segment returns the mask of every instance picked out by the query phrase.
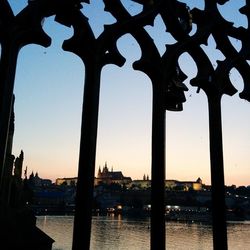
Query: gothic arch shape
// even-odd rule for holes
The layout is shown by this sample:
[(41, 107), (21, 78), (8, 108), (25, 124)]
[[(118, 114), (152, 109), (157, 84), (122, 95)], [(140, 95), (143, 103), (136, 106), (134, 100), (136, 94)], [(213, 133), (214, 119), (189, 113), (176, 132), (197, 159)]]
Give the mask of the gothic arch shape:
[[(135, 69), (146, 73), (151, 79), (153, 86), (152, 181), (152, 212), (151, 249), (165, 249), (164, 195), (165, 163), (165, 113), (166, 109), (181, 111), (185, 98), (184, 92), (186, 88), (183, 82), (186, 77), (178, 65), (178, 59), (183, 52), (188, 52), (195, 62), (198, 68), (198, 75), (191, 81), (191, 85), (195, 86), (204, 91), (208, 98), (210, 117), (210, 147), (212, 180), (214, 249), (227, 249), (227, 240), (225, 214), (223, 156), (220, 101), (223, 94), (232, 95), (236, 93), (236, 89), (231, 83), (229, 77), (230, 70), (234, 67), (239, 71), (244, 79), (244, 89), (239, 97), (250, 101), (249, 76), (250, 68), (247, 62), (249, 58), (249, 28), (236, 28), (222, 17), (218, 10), (218, 4), (224, 5), (229, 0), (205, 0), (205, 6), (204, 10), (195, 9), (191, 10), (184, 4), (178, 1), (150, 0), (133, 0), (143, 6), (143, 11), (132, 17), (125, 9), (121, 1), (115, 0), (104, 0), (105, 10), (110, 12), (118, 21), (114, 24), (105, 26), (104, 32), (96, 39), (86, 17), (80, 12), (81, 2), (90, 3), (86, 0), (30, 0), (27, 7), (16, 16), (14, 16), (7, 0), (1, 0), (0, 19), (0, 41), (2, 48), (2, 52), (0, 64), (0, 121), (5, 121), (0, 123), (0, 157), (1, 161), (0, 188), (2, 183), (2, 175), (5, 158), (6, 145), (12, 104), (16, 62), (19, 50), (24, 46), (31, 43), (39, 44), (46, 47), (50, 45), (51, 40), (44, 32), (41, 24), (43, 18), (54, 15), (57, 22), (67, 26), (74, 26), (74, 36), (63, 43), (63, 49), (79, 56), (84, 62), (86, 71), (79, 164), (77, 197), (74, 230), (73, 249), (89, 249), (91, 225), (91, 208), (93, 196), (93, 182), (94, 174), (99, 97), (101, 70), (104, 65), (112, 63), (122, 67), (124, 61), (116, 47), (117, 38), (129, 32), (136, 39), (142, 50), (142, 57), (133, 65)], [(160, 56), (151, 38), (144, 29), (144, 25), (152, 25), (153, 21), (157, 14), (161, 15), (168, 30), (177, 42), (166, 47), (166, 52)], [(213, 35), (218, 47), (225, 56), (225, 60), (218, 63), (217, 68), (213, 68), (205, 52), (200, 48), (200, 44), (206, 43), (209, 35)], [(233, 48), (228, 39), (229, 35), (242, 41), (242, 49), (238, 52)], [(248, 2), (240, 11), (249, 18), (250, 12), (250, 3)], [(189, 35), (194, 22), (197, 26), (197, 30), (194, 35)], [(83, 224), (88, 232), (81, 238)], [(219, 206), (215, 209), (215, 203), (219, 201)], [(84, 203), (82, 197), (90, 201)], [(83, 172), (82, 165), (86, 167)]]

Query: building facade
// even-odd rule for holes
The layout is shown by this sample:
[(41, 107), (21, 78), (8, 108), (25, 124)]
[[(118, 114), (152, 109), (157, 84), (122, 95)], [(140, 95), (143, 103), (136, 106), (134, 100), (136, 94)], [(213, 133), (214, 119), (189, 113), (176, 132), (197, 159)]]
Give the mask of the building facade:
[(77, 182), (77, 177), (72, 177), (70, 178), (57, 178), (55, 182), (56, 185), (63, 185), (72, 186), (76, 186)]
[(95, 186), (103, 184), (109, 185), (113, 184), (126, 185), (132, 181), (131, 177), (125, 177), (122, 173), (121, 171), (113, 171), (113, 166), (110, 171), (107, 165), (107, 163), (106, 162), (102, 170), (101, 171), (101, 167), (99, 167), (98, 173), (94, 183)]

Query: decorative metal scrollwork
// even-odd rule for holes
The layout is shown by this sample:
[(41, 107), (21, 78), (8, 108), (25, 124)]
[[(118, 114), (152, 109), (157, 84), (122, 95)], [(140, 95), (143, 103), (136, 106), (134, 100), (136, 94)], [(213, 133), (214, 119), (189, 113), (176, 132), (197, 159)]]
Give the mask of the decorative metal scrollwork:
[[(213, 205), (214, 249), (227, 249), (225, 214), (223, 158), (221, 118), (221, 98), (223, 94), (234, 95), (237, 91), (230, 79), (230, 72), (234, 67), (241, 75), (244, 82), (244, 90), (238, 95), (243, 99), (250, 101), (250, 68), (248, 62), (250, 55), (249, 41), (250, 33), (249, 28), (236, 27), (225, 19), (219, 11), (217, 6), (227, 4), (228, 0), (204, 0), (205, 6), (203, 10), (196, 8), (190, 9), (185, 3), (175, 0), (130, 0), (142, 6), (142, 11), (135, 15), (131, 15), (121, 0), (103, 0), (105, 11), (110, 13), (116, 19), (115, 23), (104, 26), (104, 31), (96, 38), (87, 18), (81, 10), (85, 4), (90, 4), (89, 0), (29, 0), (27, 6), (15, 16), (7, 0), (0, 0), (0, 39), (1, 47), (0, 72), (0, 187), (1, 189), (12, 102), (16, 63), (19, 50), (27, 44), (35, 43), (46, 47), (50, 45), (52, 39), (43, 31), (42, 24), (44, 18), (55, 15), (55, 21), (67, 26), (72, 26), (74, 30), (73, 36), (62, 44), (63, 49), (79, 56), (85, 64), (85, 84), (80, 152), (73, 249), (88, 249), (90, 242), (91, 216), (91, 202), (93, 198), (93, 186), (95, 159), (101, 72), (104, 65), (111, 64), (121, 66), (125, 63), (125, 59), (119, 52), (116, 41), (122, 36), (128, 33), (132, 35), (139, 45), (142, 53), (141, 58), (132, 64), (134, 69), (142, 71), (151, 79), (153, 88), (152, 160), (152, 190), (151, 249), (165, 249), (165, 223), (164, 219), (165, 207), (164, 199), (165, 191), (165, 110), (176, 111), (181, 111), (186, 100), (184, 92), (188, 90), (184, 82), (188, 78), (181, 69), (179, 59), (183, 53), (188, 53), (195, 62), (198, 72), (196, 76), (190, 81), (191, 85), (203, 90), (208, 98), (209, 110), (211, 174), (213, 190), (213, 204), (219, 203), (218, 209)], [(166, 46), (164, 53), (160, 55), (156, 44), (144, 27), (148, 25), (153, 26), (157, 14), (161, 17), (168, 33), (174, 38), (176, 42)], [(226, 57), (214, 67), (205, 51), (201, 48), (201, 44), (206, 44), (211, 35), (214, 39), (218, 49)], [(245, 6), (239, 11), (246, 16), (250, 25), (250, 1), (246, 0)], [(229, 37), (240, 40), (243, 45), (238, 52), (231, 43)], [(81, 238), (83, 227), (89, 232)], [(192, 35), (193, 23), (197, 25), (197, 30)], [(89, 204), (82, 200), (89, 200)]]

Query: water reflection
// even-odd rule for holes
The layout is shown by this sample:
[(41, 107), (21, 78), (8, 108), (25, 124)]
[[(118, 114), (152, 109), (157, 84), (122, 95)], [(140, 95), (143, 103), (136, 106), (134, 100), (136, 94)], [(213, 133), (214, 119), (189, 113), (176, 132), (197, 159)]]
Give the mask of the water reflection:
[(38, 216), (37, 219), (37, 226), (55, 240), (55, 242), (53, 245), (53, 250), (71, 250), (72, 246), (73, 221), (73, 216)]
[(148, 220), (136, 220), (122, 219), (121, 215), (118, 216), (97, 217), (93, 218), (92, 228), (91, 249), (100, 249), (101, 245), (101, 249), (113, 250), (118, 249), (149, 249), (149, 230), (147, 230), (149, 222)]
[[(149, 218), (128, 218), (120, 216), (113, 216), (97, 216), (93, 217), (91, 243), (91, 250), (143, 250), (150, 249), (150, 230), (149, 228), (150, 222)], [(212, 249), (212, 229), (211, 225), (195, 223), (166, 222), (166, 230), (167, 250), (177, 250), (208, 250)], [(37, 226), (52, 237), (56, 241), (53, 245), (53, 250), (71, 250), (73, 226), (73, 216), (39, 216), (37, 219)], [(228, 241), (229, 249), (250, 249), (250, 222), (235, 222), (231, 223), (228, 223)]]

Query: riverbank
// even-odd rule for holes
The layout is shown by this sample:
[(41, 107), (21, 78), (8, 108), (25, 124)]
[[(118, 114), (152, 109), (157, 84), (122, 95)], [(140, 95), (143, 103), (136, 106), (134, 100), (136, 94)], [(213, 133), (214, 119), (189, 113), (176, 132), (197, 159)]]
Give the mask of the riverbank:
[[(191, 207), (171, 206), (167, 206), (165, 217), (167, 221), (174, 221), (193, 222), (212, 223), (212, 216), (210, 211), (208, 208), (200, 207)], [(137, 218), (145, 218), (150, 217), (150, 209), (131, 208), (125, 207), (119, 209), (113, 208), (115, 209), (93, 209), (92, 216), (110, 216), (108, 215), (114, 216), (121, 215), (126, 217)], [(49, 206), (45, 207), (37, 206), (33, 206), (32, 209), (36, 216), (44, 216), (48, 215), (53, 216), (68, 216), (66, 215), (74, 216), (75, 210), (75, 206), (64, 207), (64, 208)], [(227, 211), (227, 221), (246, 221), (250, 219), (250, 218), (241, 214), (238, 214), (233, 211)]]

